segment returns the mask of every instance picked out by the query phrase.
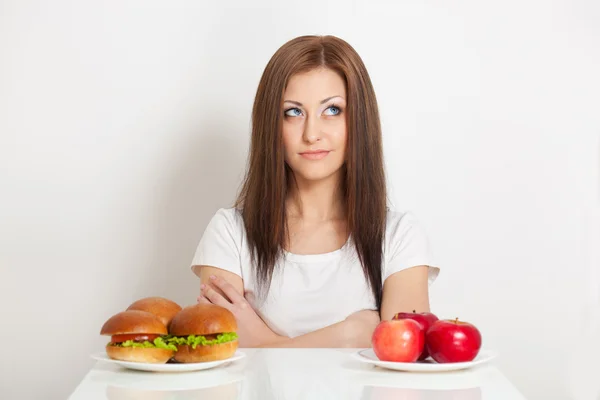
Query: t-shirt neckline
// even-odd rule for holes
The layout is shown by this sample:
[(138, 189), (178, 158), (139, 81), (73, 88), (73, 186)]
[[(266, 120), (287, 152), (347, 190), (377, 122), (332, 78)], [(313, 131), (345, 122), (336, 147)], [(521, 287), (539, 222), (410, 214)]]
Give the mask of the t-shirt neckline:
[(337, 258), (347, 249), (351, 241), (351, 237), (349, 237), (345, 243), (339, 249), (324, 253), (314, 254), (302, 254), (292, 253), (288, 251), (282, 250), (286, 261), (307, 263), (311, 263), (320, 262)]

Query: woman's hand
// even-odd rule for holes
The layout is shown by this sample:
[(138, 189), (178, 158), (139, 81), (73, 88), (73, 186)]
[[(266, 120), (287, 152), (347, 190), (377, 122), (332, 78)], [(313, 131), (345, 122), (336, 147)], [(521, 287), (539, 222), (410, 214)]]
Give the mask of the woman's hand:
[[(232, 312), (236, 319), (238, 328), (239, 343), (240, 347), (257, 347), (285, 339), (274, 333), (256, 313), (248, 302), (234, 287), (221, 277), (217, 276), (210, 276), (210, 283), (201, 285), (201, 294), (197, 299), (198, 303), (211, 303), (225, 308)], [(224, 294), (224, 296), (217, 292), (214, 287), (220, 289)]]
[(344, 322), (346, 324), (345, 329), (347, 339), (350, 344), (350, 347), (363, 348), (371, 347), (372, 334), (377, 326), (380, 322), (380, 316), (378, 312), (374, 310), (362, 310), (349, 315)]

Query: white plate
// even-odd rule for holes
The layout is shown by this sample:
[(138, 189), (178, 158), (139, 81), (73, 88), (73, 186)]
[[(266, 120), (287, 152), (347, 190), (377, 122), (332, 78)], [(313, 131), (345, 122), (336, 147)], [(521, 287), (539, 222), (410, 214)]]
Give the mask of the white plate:
[(105, 352), (94, 354), (91, 357), (97, 360), (122, 366), (129, 369), (144, 371), (163, 372), (183, 372), (204, 370), (213, 368), (239, 360), (245, 357), (245, 354), (237, 350), (234, 355), (228, 359), (216, 361), (197, 363), (167, 363), (163, 364), (131, 362), (125, 361), (110, 359)]
[(496, 353), (488, 350), (481, 350), (474, 360), (469, 362), (451, 363), (438, 363), (430, 358), (423, 361), (412, 363), (380, 361), (374, 352), (372, 348), (368, 348), (351, 354), (354, 358), (362, 362), (393, 370), (417, 372), (435, 372), (460, 370), (469, 368), (486, 363), (496, 357)]

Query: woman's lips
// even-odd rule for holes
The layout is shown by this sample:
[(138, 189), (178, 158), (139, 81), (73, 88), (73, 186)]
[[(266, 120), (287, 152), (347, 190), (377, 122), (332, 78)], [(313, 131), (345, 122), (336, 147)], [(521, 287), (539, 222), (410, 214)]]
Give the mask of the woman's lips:
[(312, 160), (318, 160), (322, 159), (327, 156), (330, 152), (331, 151), (322, 150), (318, 150), (320, 151), (315, 151), (300, 153), (301, 156), (307, 159)]

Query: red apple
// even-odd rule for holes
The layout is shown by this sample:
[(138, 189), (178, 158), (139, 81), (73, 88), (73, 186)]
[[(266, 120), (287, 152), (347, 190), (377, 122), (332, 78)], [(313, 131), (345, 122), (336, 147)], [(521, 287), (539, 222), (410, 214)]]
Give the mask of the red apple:
[[(417, 313), (414, 309), (412, 313), (402, 312), (398, 313), (394, 315), (393, 320), (404, 319), (412, 319), (416, 321), (422, 325), (425, 332), (427, 332), (430, 327), (434, 322), (438, 321), (438, 317), (434, 314), (429, 312)], [(429, 355), (426, 345), (418, 359), (419, 360), (425, 360)]]
[(417, 322), (411, 319), (403, 319), (401, 320), (385, 320), (379, 323), (372, 335), (372, 345), (375, 355), (382, 361), (405, 362), (415, 362), (422, 352), (425, 345), (425, 333), (421, 325)]
[(473, 360), (479, 352), (482, 340), (480, 332), (473, 324), (457, 320), (439, 320), (434, 323), (426, 333), (426, 346), (431, 356), (436, 362), (441, 363), (467, 362)]

